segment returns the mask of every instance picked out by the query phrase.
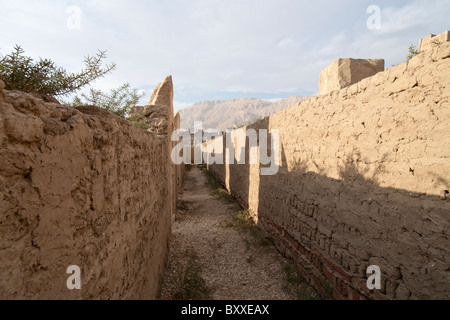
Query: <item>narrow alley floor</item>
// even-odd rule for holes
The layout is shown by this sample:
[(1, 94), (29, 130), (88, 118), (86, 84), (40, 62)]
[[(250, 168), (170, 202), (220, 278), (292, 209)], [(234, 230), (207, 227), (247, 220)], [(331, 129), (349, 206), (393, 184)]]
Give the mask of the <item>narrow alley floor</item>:
[(274, 246), (254, 224), (250, 222), (248, 212), (242, 209), (237, 203), (217, 182), (210, 173), (196, 166), (191, 166), (187, 171), (182, 193), (179, 197), (178, 208), (174, 225), (167, 266), (160, 296), (161, 300), (280, 300), (317, 299), (317, 295), (313, 289), (304, 282), (292, 263), (281, 256)]

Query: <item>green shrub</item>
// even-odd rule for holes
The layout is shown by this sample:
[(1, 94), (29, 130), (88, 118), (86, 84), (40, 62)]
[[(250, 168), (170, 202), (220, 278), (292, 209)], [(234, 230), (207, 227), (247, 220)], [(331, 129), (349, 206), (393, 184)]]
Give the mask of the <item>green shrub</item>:
[[(40, 58), (37, 62), (30, 57), (24, 55), (25, 51), (20, 46), (16, 45), (12, 53), (0, 57), (0, 79), (5, 82), (5, 89), (10, 90), (18, 90), (29, 93), (35, 93), (45, 96), (55, 97), (56, 96), (66, 96), (75, 93), (84, 87), (112, 72), (116, 67), (115, 63), (110, 64), (102, 68), (102, 62), (106, 57), (106, 51), (100, 51), (93, 57), (88, 56), (84, 58), (85, 68), (78, 73), (70, 73), (64, 69), (56, 65), (52, 60)], [(139, 93), (137, 89), (132, 89), (128, 82), (116, 89), (112, 89), (109, 93), (91, 87), (89, 92), (77, 95), (70, 101), (65, 101), (64, 103), (73, 107), (77, 107), (89, 105), (94, 105), (112, 112), (121, 117), (126, 118), (131, 108), (135, 106), (144, 94)], [(130, 118), (130, 122), (136, 126), (145, 129), (149, 128), (144, 119)]]
[(128, 121), (135, 126), (144, 130), (148, 130), (150, 127), (150, 126), (143, 117), (137, 114), (133, 114), (127, 118)]
[(409, 48), (409, 55), (407, 57), (407, 61), (409, 61), (416, 56), (422, 52), (419, 52), (413, 44), (411, 44)]
[(5, 83), (5, 89), (10, 90), (18, 90), (30, 93), (36, 93), (48, 96), (65, 96), (73, 93), (85, 86), (113, 71), (116, 67), (115, 63), (110, 64), (102, 68), (102, 62), (106, 57), (106, 51), (100, 51), (93, 57), (88, 56), (84, 58), (85, 68), (78, 73), (70, 73), (63, 68), (58, 66), (51, 60), (41, 58), (36, 62), (30, 57), (24, 55), (24, 51), (20, 46), (16, 45), (12, 53), (0, 58), (0, 77)]
[[(130, 83), (126, 83), (119, 88), (113, 89), (108, 93), (92, 88), (91, 87), (88, 93), (82, 93), (77, 95), (69, 105), (76, 107), (87, 105), (94, 105), (112, 112), (121, 117), (126, 118), (131, 108), (136, 106), (140, 99), (144, 94), (139, 93), (137, 89), (131, 89)], [(141, 119), (131, 117), (129, 120), (134, 124), (144, 129), (149, 129), (148, 125)]]
[(196, 253), (191, 251), (186, 253), (186, 258), (187, 264), (184, 273), (181, 277), (178, 282), (179, 286), (173, 297), (176, 300), (210, 300), (213, 292), (211, 288), (207, 284), (205, 280), (202, 275), (202, 267), (199, 262)]

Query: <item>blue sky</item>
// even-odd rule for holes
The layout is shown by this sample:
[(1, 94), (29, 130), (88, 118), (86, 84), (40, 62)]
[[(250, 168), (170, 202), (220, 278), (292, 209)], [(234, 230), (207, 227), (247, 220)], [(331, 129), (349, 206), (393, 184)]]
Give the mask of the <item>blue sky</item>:
[[(95, 54), (97, 49), (108, 50), (108, 62), (116, 62), (119, 68), (111, 75), (94, 83), (93, 87), (105, 89), (117, 87), (126, 81), (146, 93), (143, 104), (149, 99), (152, 90), (166, 75), (173, 75), (176, 109), (186, 107), (198, 101), (251, 97), (266, 99), (284, 98), (294, 95), (317, 95), (319, 72), (337, 58), (385, 58), (387, 67), (405, 61), (410, 43), (418, 46), (420, 38), (449, 29), (450, 0), (387, 1), (366, 0), (316, 1), (286, 0), (177, 0), (155, 1), (133, 0), (124, 1), (104, 0), (83, 1), (45, 0), (0, 0), (0, 54), (9, 53), (15, 44), (20, 44), (31, 57), (47, 57), (74, 72), (82, 68), (83, 56)], [(380, 8), (381, 25), (375, 30), (367, 28), (367, 21), (372, 15), (367, 10), (373, 4)]]

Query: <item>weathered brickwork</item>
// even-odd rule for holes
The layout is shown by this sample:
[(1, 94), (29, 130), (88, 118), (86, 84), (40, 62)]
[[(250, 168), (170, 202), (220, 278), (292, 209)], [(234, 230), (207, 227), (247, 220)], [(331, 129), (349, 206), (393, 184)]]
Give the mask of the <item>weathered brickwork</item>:
[[(210, 165), (209, 168), (239, 200), (241, 204), (252, 209), (256, 221), (270, 233), (279, 251), (295, 260), (304, 277), (325, 295), (346, 299), (450, 299), (450, 202), (448, 193), (450, 188), (450, 72), (450, 43), (444, 43), (413, 58), (410, 62), (394, 67), (342, 90), (323, 96), (309, 99), (248, 127), (258, 129), (280, 129), (280, 169), (275, 176), (260, 176), (258, 165)], [(378, 265), (382, 272), (382, 290), (368, 291), (366, 284), (369, 265)]]
[[(170, 153), (171, 148), (168, 132), (161, 134), (146, 132), (109, 112), (95, 107), (72, 108), (55, 103), (48, 103), (29, 94), (3, 90), (3, 84), (0, 80), (0, 299), (155, 299), (158, 294), (168, 252), (176, 187)], [(81, 267), (81, 290), (69, 290), (65, 284), (69, 276), (66, 271), (71, 264)], [(167, 122), (172, 127), (172, 116)]]

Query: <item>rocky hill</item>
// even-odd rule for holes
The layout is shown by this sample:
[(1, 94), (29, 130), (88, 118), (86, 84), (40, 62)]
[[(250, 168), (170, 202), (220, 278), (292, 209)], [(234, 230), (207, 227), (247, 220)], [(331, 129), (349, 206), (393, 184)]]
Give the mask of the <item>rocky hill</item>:
[(202, 121), (203, 129), (215, 129), (224, 130), (228, 128), (238, 127), (245, 124), (250, 123), (260, 118), (274, 114), (286, 108), (306, 99), (308, 97), (295, 96), (274, 102), (251, 98), (243, 98), (224, 101), (203, 101), (181, 111), (180, 110), (181, 122), (181, 128), (189, 129), (194, 127), (194, 121)]

